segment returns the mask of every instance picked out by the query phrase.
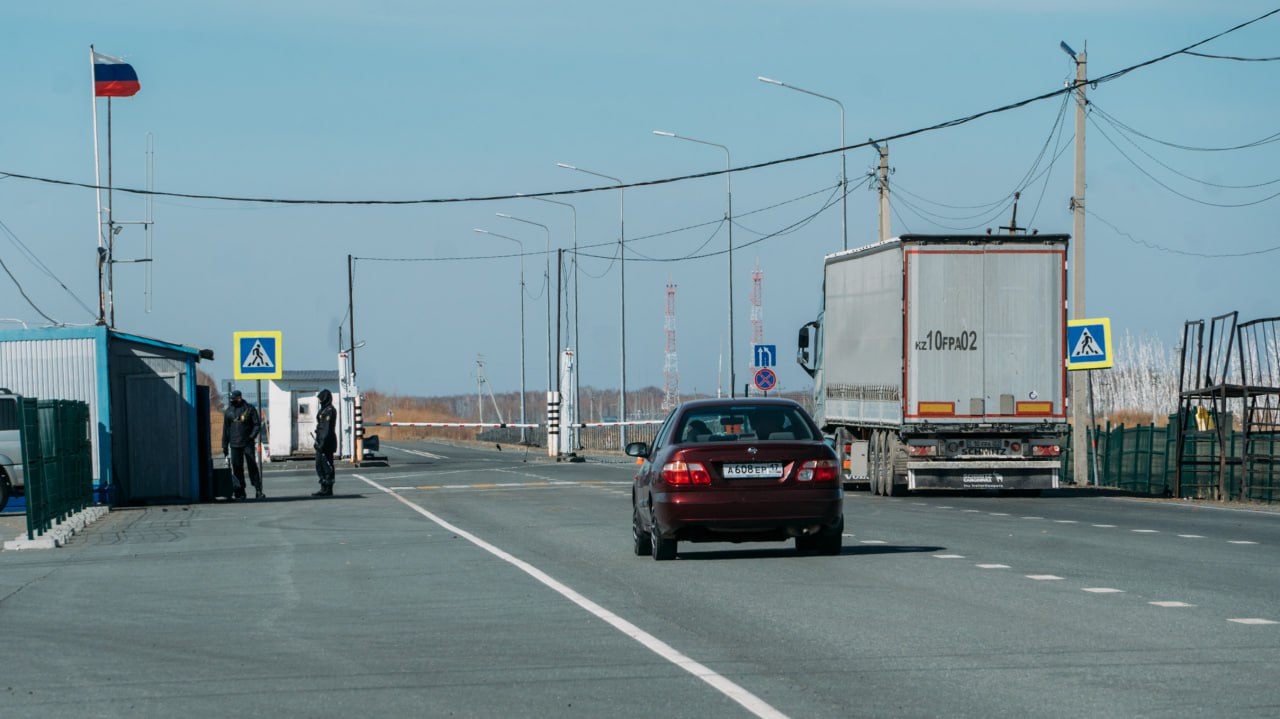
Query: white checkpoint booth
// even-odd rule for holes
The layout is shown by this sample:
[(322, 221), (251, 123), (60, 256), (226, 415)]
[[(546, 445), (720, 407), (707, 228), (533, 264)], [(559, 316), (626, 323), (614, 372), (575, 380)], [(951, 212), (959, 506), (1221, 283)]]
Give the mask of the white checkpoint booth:
[[(284, 370), (280, 380), (267, 380), (268, 388), (266, 415), (268, 441), (265, 446), (271, 461), (314, 457), (314, 438), (316, 415), (319, 409), (319, 401), (316, 396), (321, 389), (328, 389), (332, 395), (335, 408), (340, 404), (340, 383), (338, 370)], [(337, 433), (339, 440), (338, 457), (350, 457), (349, 432), (345, 431), (345, 413), (339, 411)]]

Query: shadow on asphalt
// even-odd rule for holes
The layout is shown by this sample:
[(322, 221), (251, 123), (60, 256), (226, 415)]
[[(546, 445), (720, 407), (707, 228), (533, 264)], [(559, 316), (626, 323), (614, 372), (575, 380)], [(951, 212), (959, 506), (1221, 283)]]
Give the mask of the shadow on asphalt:
[[(678, 552), (677, 557), (682, 560), (694, 560), (766, 559), (775, 558), (818, 557), (829, 556), (811, 552), (800, 552), (791, 547), (732, 550), (715, 550), (699, 552)], [(898, 545), (873, 545), (851, 546), (845, 545), (838, 556), (852, 557), (857, 556), (914, 553), (928, 553), (946, 551), (946, 547)]]
[(251, 498), (233, 501), (226, 499), (219, 499), (213, 502), (204, 504), (225, 505), (241, 505), (250, 506), (259, 504), (280, 503), (287, 503), (304, 501), (311, 502), (329, 502), (345, 500), (366, 499), (368, 495), (351, 493), (336, 493), (330, 497), (314, 497), (306, 495), (271, 496), (261, 499), (255, 499)]

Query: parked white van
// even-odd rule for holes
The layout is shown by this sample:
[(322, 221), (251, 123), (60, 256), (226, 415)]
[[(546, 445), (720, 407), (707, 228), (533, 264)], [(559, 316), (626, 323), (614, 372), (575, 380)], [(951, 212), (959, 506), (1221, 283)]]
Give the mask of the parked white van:
[(0, 387), (0, 512), (4, 509), (10, 497), (16, 495), (21, 496), (24, 492), (23, 453), (20, 438), (20, 415), (17, 396), (6, 389)]

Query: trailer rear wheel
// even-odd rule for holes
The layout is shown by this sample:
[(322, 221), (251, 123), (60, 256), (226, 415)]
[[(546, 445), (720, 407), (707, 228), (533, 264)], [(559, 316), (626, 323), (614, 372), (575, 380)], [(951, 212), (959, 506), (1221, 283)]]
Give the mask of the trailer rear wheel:
[(889, 496), (904, 496), (907, 492), (907, 455), (904, 445), (896, 438), (890, 437), (888, 444), (889, 449), (886, 455), (887, 477), (885, 494)]
[(886, 495), (886, 477), (888, 472), (886, 448), (887, 433), (879, 430), (873, 431), (870, 447), (875, 456), (871, 476), (871, 490), (873, 495)]

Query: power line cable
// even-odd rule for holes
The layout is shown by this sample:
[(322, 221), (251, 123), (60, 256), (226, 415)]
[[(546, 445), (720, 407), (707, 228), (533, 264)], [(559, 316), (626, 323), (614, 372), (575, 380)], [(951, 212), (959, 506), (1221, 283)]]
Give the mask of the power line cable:
[(69, 295), (91, 316), (96, 318), (97, 314), (84, 303), (79, 296), (66, 285), (4, 222), (0, 220), (0, 227), (11, 240), (27, 257), (32, 263), (46, 275), (52, 279)]
[(1208, 206), (1227, 208), (1237, 208), (1251, 206), (1263, 203), (1280, 196), (1280, 191), (1268, 196), (1254, 201), (1238, 203), (1217, 203), (1199, 199), (1181, 192), (1164, 183), (1149, 172), (1123, 151), (1099, 124), (1090, 120), (1098, 131), (1119, 154), (1150, 180), (1172, 193), (1190, 201)]
[(35, 304), (33, 300), (29, 297), (19, 281), (10, 270), (5, 262), (0, 258), (0, 266), (12, 281), (22, 297), (34, 310), (49, 322), (55, 325), (61, 325), (61, 323), (51, 317)]
[(1178, 149), (1201, 152), (1222, 152), (1248, 149), (1272, 143), (1280, 140), (1280, 131), (1261, 139), (1239, 145), (1226, 147), (1209, 147), (1185, 145), (1159, 139), (1136, 129), (1120, 120), (1100, 107), (1095, 101), (1091, 100), (1089, 104), (1090, 112), (1095, 112), (1119, 129), (1159, 144)]
[(1194, 52), (1186, 52), (1185, 54), (1202, 58), (1226, 60), (1245, 62), (1265, 62), (1280, 61), (1280, 57), (1267, 57), (1253, 58), (1233, 56), (1218, 55)]
[(1109, 227), (1118, 234), (1126, 238), (1134, 244), (1151, 249), (1170, 254), (1213, 259), (1234, 258), (1268, 254), (1273, 252), (1280, 251), (1280, 245), (1260, 250), (1237, 253), (1210, 253), (1192, 252), (1174, 249), (1137, 239), (1131, 234), (1122, 230), (1090, 209), (1086, 208), (1087, 213)]
[[(1174, 168), (1157, 158), (1136, 142), (1122, 129), (1113, 125), (1118, 132), (1127, 142), (1154, 162), (1171, 172), (1190, 181), (1207, 186), (1225, 189), (1254, 189), (1280, 183), (1280, 178), (1258, 183), (1243, 185), (1235, 185), (1216, 183), (1194, 177)], [(1106, 117), (1102, 117), (1104, 121), (1109, 121)]]
[[(872, 146), (966, 124), (985, 117), (1018, 109), (1046, 99), (1073, 92), (1076, 88), (1071, 84), (1066, 87), (993, 108), (932, 125), (884, 136), (864, 142), (732, 168), (645, 181), (555, 191), (467, 197), (390, 200), (369, 199), (363, 200), (333, 200), (265, 198), (140, 190), (135, 188), (113, 187), (114, 191), (129, 194), (228, 202), (293, 205), (347, 205), (360, 206), (446, 204), (499, 201), (535, 197), (555, 197), (659, 185), (718, 176), (733, 172), (739, 173), (816, 158)], [(1085, 82), (1095, 87), (1181, 54), (1188, 54), (1195, 48), (1268, 18), (1280, 12), (1278, 8), (1185, 47)], [(98, 185), (43, 177), (8, 171), (0, 171), (0, 176), (49, 184), (86, 189), (109, 189)]]

